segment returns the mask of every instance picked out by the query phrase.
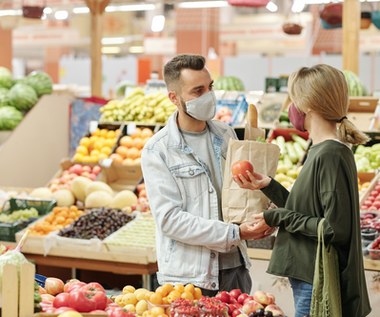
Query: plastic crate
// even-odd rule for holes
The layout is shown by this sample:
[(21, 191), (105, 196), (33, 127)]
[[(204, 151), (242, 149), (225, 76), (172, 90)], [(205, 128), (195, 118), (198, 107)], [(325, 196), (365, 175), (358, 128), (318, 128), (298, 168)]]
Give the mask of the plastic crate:
[[(39, 216), (45, 215), (51, 211), (56, 205), (56, 200), (43, 200), (31, 199), (11, 198), (4, 203), (2, 211), (4, 213), (10, 214), (15, 211), (23, 209), (35, 208), (38, 212)], [(37, 218), (31, 218), (26, 221), (17, 221), (12, 223), (8, 223), (0, 222), (0, 241), (8, 241), (15, 242), (16, 238), (15, 236), (17, 232), (22, 230)]]

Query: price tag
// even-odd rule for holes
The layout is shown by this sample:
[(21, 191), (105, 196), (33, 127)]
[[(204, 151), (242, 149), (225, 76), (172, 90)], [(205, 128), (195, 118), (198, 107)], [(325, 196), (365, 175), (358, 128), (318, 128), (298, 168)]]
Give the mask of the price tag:
[(89, 129), (90, 133), (94, 133), (97, 130), (98, 126), (98, 121), (90, 121), (89, 125)]
[(133, 122), (129, 123), (128, 122), (127, 129), (127, 135), (131, 135), (135, 133), (136, 129), (136, 124)]

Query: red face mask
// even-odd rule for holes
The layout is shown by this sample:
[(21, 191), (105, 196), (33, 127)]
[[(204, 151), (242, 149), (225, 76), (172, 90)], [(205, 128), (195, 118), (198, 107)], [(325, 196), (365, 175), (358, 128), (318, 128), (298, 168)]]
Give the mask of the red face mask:
[(305, 118), (306, 114), (296, 108), (294, 104), (292, 103), (289, 107), (288, 113), (289, 119), (292, 124), (294, 127), (295, 128), (300, 131), (306, 131), (304, 127)]

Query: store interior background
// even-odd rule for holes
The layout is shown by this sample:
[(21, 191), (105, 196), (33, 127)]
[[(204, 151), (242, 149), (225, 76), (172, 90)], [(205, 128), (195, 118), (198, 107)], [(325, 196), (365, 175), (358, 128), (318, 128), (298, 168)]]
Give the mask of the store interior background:
[[(265, 90), (265, 77), (277, 77), (288, 74), (302, 66), (324, 62), (342, 69), (342, 28), (327, 30), (322, 27), (319, 16), (323, 4), (316, 4), (330, 1), (304, 0), (271, 0), (277, 7), (277, 12), (272, 12), (266, 7), (239, 7), (228, 5), (228, 1), (208, 1), (208, 8), (186, 8), (195, 1), (177, 1), (155, 0), (140, 1), (126, 0), (111, 0), (105, 11), (103, 19), (102, 42), (103, 62), (102, 96), (110, 99), (118, 82), (126, 80), (134, 84), (144, 84), (152, 71), (160, 72), (166, 60), (178, 53), (197, 53), (208, 57), (214, 78), (220, 75), (234, 75), (242, 79), (247, 90)], [(21, 77), (35, 69), (46, 70), (57, 84), (80, 86), (82, 95), (90, 94), (91, 70), (91, 16), (84, 0), (2, 0), (0, 4), (0, 39), (11, 41), (12, 67), (15, 77)], [(380, 31), (372, 23), (369, 28), (360, 30), (360, 55), (359, 76), (370, 92), (380, 90)], [(30, 19), (22, 17), (22, 5), (45, 6), (43, 19)], [(301, 35), (287, 35), (282, 30), (282, 25), (287, 22), (294, 22), (303, 25)], [(380, 1), (360, 1), (361, 11), (380, 11)], [(196, 7), (205, 1), (196, 1)]]

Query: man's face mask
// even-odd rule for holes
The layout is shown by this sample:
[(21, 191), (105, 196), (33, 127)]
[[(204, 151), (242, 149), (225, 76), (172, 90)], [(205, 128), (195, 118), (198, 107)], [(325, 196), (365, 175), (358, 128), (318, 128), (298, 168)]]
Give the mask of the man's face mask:
[(214, 91), (209, 91), (199, 97), (185, 102), (185, 112), (195, 119), (202, 121), (206, 121), (210, 120), (215, 117), (216, 109), (216, 99)]

